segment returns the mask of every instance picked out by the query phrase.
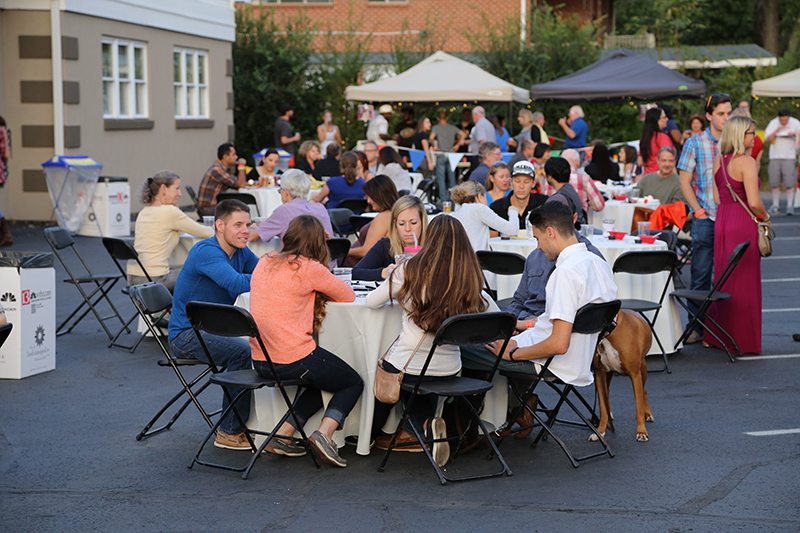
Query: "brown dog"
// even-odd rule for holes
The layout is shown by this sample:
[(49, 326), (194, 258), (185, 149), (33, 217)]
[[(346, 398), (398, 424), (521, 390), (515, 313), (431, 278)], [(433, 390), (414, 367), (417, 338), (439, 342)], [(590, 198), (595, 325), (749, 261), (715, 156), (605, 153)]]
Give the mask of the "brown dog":
[[(654, 421), (647, 399), (647, 393), (645, 387), (647, 372), (645, 357), (651, 347), (652, 333), (646, 322), (635, 311), (621, 310), (617, 317), (617, 325), (613, 332), (600, 342), (594, 357), (592, 367), (595, 374), (595, 381), (600, 412), (599, 433), (604, 436), (607, 426), (614, 432), (613, 419), (609, 399), (609, 389), (612, 376), (616, 373), (629, 376), (632, 381), (636, 404), (636, 414), (637, 426), (636, 441), (647, 442), (649, 439), (645, 423)], [(597, 440), (593, 433), (589, 440)]]

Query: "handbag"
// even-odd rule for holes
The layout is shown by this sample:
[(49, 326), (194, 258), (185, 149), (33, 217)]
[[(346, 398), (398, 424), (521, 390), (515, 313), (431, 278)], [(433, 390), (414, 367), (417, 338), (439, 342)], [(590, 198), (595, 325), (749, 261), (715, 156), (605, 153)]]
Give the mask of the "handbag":
[(376, 399), (382, 403), (393, 404), (398, 403), (400, 396), (401, 386), (405, 373), (407, 367), (413, 359), (422, 342), (427, 335), (427, 331), (421, 338), (408, 360), (401, 371), (397, 373), (391, 373), (383, 368), (382, 363), (389, 351), (396, 343), (399, 339), (399, 335), (382, 356), (378, 362), (373, 387), (373, 392)]
[(743, 207), (757, 225), (758, 237), (758, 244), (759, 252), (761, 257), (768, 257), (772, 255), (772, 248), (771, 241), (775, 236), (775, 232), (771, 225), (766, 222), (762, 222), (756, 217), (745, 203), (736, 193), (729, 182), (727, 167), (722, 157), (720, 163), (722, 167), (726, 183), (732, 195)]

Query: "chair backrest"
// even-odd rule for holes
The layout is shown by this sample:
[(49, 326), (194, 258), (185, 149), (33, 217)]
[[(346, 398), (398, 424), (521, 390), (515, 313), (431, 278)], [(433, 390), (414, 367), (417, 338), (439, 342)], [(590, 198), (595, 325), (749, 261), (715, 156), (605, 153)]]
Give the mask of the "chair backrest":
[(355, 232), (360, 232), (363, 227), (374, 220), (374, 218), (365, 216), (354, 215), (349, 218), (350, 224)]
[(349, 209), (355, 214), (359, 214), (359, 215), (365, 211), (369, 205), (366, 199), (362, 198), (347, 198), (339, 202), (336, 207)]
[(166, 287), (160, 283), (154, 282), (143, 283), (129, 287), (129, 296), (137, 312), (145, 323), (152, 336), (156, 341), (166, 357), (172, 359), (173, 357), (168, 345), (164, 341), (160, 333), (156, 329), (155, 325), (172, 307), (172, 295)]
[[(241, 201), (249, 206), (255, 206), (255, 216), (260, 216), (260, 215), (256, 198), (251, 194), (247, 193), (231, 192), (221, 192), (217, 194), (217, 203), (227, 199), (233, 199)], [(251, 209), (251, 215), (252, 213), (252, 207)]]
[(354, 215), (350, 209), (342, 208), (335, 208), (333, 209), (329, 209), (328, 212), (334, 232), (340, 235), (344, 235), (346, 233), (341, 230), (349, 225), (349, 218)]
[(88, 265), (78, 251), (74, 241), (67, 230), (57, 226), (44, 228), (44, 234), (48, 243), (71, 279), (75, 280), (79, 276), (75, 276), (62, 256), (58, 252), (69, 247), (78, 258), (88, 274), (92, 276), (92, 272)]
[(717, 291), (721, 291), (725, 283), (730, 276), (732, 272), (738, 264), (751, 243), (751, 241), (746, 241), (737, 245), (729, 257), (728, 262), (724, 270), (717, 280), (709, 293), (709, 296)]
[(620, 300), (612, 300), (612, 301), (601, 303), (590, 303), (580, 308), (577, 312), (573, 324), (572, 333), (587, 334), (601, 333), (606, 329), (610, 329), (621, 306)]
[(326, 240), (326, 243), (328, 247), (332, 261), (346, 257), (349, 252), (351, 245), (350, 240), (346, 238), (331, 238)]
[(524, 273), (526, 259), (522, 255), (512, 252), (492, 251), (480, 250), (476, 252), (482, 269), (501, 275), (518, 275)]
[(412, 194), (410, 193), (412, 192), (408, 189), (402, 189), (398, 191), (399, 198), (400, 197)]
[(13, 324), (10, 323), (0, 326), (0, 347), (2, 347), (11, 333), (13, 328)]
[(613, 268), (614, 273), (620, 272), (625, 273), (647, 275), (654, 274), (663, 271), (672, 271), (678, 260), (677, 255), (674, 251), (636, 251), (626, 252), (620, 255), (614, 263)]
[(188, 195), (192, 201), (195, 207), (197, 207), (199, 201), (197, 196), (192, 186), (187, 185), (186, 184), (185, 189)]
[[(448, 344), (462, 346), (482, 346), (500, 339), (504, 341), (501, 353), (505, 350), (509, 340), (515, 331), (517, 318), (513, 313), (503, 312), (489, 312), (483, 313), (457, 315), (446, 319), (438, 329), (432, 343), (426, 360), (422, 368), (415, 390), (419, 387), (435, 352), (437, 346)], [(497, 357), (488, 379), (491, 380), (495, 373), (501, 358)]]
[(420, 199), (426, 199), (431, 202), (431, 195), (435, 182), (433, 179), (424, 179), (420, 181), (417, 187), (416, 194)]
[(128, 275), (126, 270), (120, 262), (125, 261), (134, 260), (150, 282), (152, 279), (144, 267), (139, 259), (139, 255), (131, 243), (127, 240), (110, 237), (103, 237), (102, 242), (115, 264), (123, 275)]

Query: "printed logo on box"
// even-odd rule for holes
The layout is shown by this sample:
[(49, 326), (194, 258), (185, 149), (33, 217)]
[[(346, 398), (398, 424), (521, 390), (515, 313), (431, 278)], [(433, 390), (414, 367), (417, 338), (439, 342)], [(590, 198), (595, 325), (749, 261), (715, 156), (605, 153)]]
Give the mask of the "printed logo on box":
[(16, 298), (14, 294), (10, 292), (7, 292), (0, 296), (0, 302), (16, 302)]
[(40, 347), (44, 344), (45, 340), (45, 331), (44, 326), (40, 324), (35, 330), (34, 341), (36, 345)]
[(31, 301), (31, 291), (29, 290), (23, 290), (21, 293), (22, 300), (22, 304), (23, 306), (28, 305), (30, 305)]

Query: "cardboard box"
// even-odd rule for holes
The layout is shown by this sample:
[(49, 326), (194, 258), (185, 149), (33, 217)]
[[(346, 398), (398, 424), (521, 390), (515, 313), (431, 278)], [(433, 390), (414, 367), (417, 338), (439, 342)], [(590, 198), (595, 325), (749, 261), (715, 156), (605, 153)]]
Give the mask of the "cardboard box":
[(0, 267), (0, 303), (5, 309), (7, 321), (13, 324), (13, 329), (9, 337), (0, 349), (0, 378), (11, 379), (19, 379), (55, 369), (56, 357), (56, 329), (55, 268), (28, 268)]
[(101, 178), (96, 187), (90, 207), (78, 232), (79, 235), (86, 236), (115, 237), (125, 237), (130, 236), (130, 186), (125, 178)]

